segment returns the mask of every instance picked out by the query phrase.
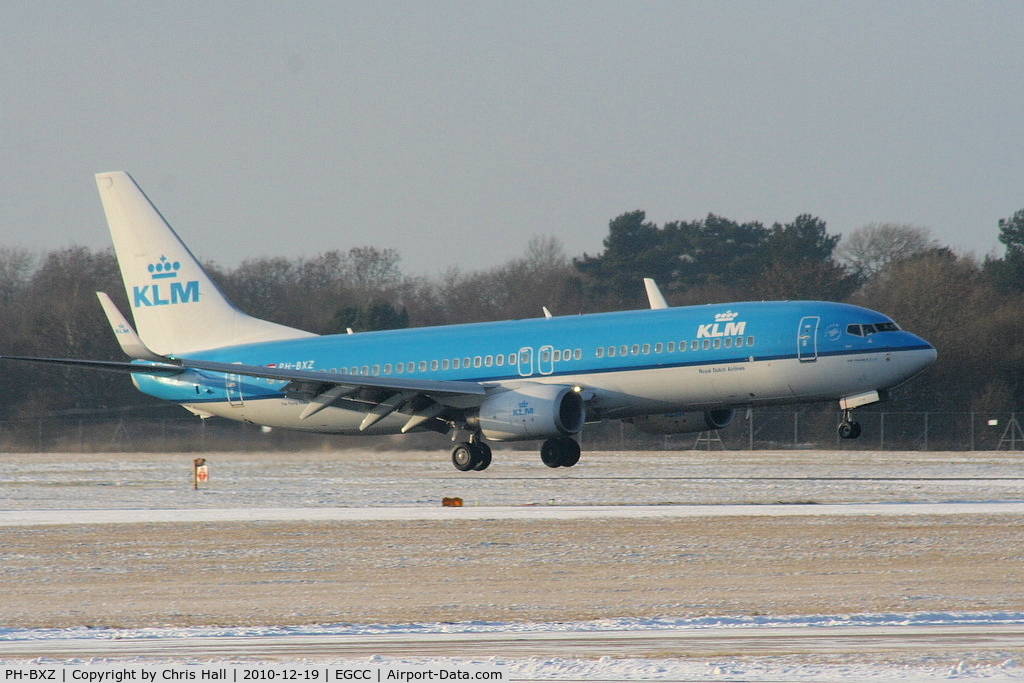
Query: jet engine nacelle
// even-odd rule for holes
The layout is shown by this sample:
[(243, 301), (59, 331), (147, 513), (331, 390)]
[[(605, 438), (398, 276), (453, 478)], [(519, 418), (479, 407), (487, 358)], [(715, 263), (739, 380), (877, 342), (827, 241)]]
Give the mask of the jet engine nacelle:
[(485, 438), (496, 441), (557, 437), (575, 434), (581, 430), (585, 420), (585, 408), (583, 398), (570, 387), (544, 384), (531, 384), (487, 397), (480, 406), (474, 422)]
[(730, 425), (736, 411), (732, 409), (718, 409), (707, 411), (697, 411), (637, 416), (628, 420), (642, 432), (657, 434), (688, 433), (720, 429)]

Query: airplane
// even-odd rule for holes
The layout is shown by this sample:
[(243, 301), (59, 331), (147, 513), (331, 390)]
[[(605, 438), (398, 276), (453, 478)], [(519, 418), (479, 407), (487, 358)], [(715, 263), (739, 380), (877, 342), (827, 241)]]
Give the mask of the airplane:
[(571, 467), (581, 459), (578, 437), (587, 422), (621, 419), (653, 433), (705, 431), (727, 427), (738, 410), (771, 405), (837, 401), (842, 414), (838, 436), (857, 439), (862, 430), (852, 411), (887, 398), (888, 392), (924, 370), (937, 359), (935, 347), (878, 312), (847, 304), (819, 301), (758, 301), (670, 308), (653, 280), (645, 279), (650, 309), (561, 316), (548, 312), (535, 319), (321, 335), (248, 316), (230, 302), (133, 179), (125, 172), (97, 173), (96, 180), (134, 320), (134, 329), (105, 292), (97, 295), (128, 362), (0, 355), (3, 360), (41, 362), (128, 373), (139, 391), (178, 404), (200, 417), (217, 416), (264, 426), (330, 434), (399, 434), (428, 430), (452, 436), (452, 463), (460, 471), (480, 471), (492, 464), (491, 442), (542, 440), (540, 458), (547, 467)]

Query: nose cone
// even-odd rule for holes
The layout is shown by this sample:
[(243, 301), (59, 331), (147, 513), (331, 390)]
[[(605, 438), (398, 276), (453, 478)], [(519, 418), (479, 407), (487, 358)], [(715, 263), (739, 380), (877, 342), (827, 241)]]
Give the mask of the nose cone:
[(901, 368), (905, 375), (903, 382), (923, 371), (937, 360), (937, 350), (929, 343), (921, 338), (909, 333), (905, 333), (907, 338), (902, 346), (904, 351), (898, 355), (902, 357)]

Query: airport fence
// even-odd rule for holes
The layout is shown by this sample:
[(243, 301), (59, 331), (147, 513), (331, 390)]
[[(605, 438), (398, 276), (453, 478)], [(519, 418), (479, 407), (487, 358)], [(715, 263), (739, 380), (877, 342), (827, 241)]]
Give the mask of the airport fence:
[[(858, 411), (856, 416), (864, 431), (858, 440), (841, 440), (836, 433), (838, 410), (810, 408), (803, 409), (738, 411), (731, 425), (721, 430), (687, 434), (649, 434), (624, 421), (611, 421), (587, 425), (579, 437), (584, 450), (687, 450), (691, 449), (772, 450), (804, 449), (944, 451), (1024, 450), (1024, 435), (1015, 412), (994, 414), (934, 412)], [(182, 452), (340, 450), (350, 449), (395, 450), (450, 448), (450, 440), (444, 435), (431, 433), (396, 436), (334, 436), (265, 428), (216, 418), (204, 420), (189, 416), (154, 417), (123, 414), (56, 415), (0, 420), (0, 452)], [(533, 448), (529, 443), (516, 443), (512, 448)]]

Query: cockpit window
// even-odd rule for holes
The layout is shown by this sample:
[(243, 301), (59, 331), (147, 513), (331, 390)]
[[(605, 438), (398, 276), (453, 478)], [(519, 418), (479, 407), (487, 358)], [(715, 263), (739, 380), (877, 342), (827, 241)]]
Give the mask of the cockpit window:
[(886, 322), (871, 324), (851, 324), (847, 326), (847, 333), (854, 336), (863, 337), (869, 336), (878, 332), (884, 332), (899, 331), (900, 329), (896, 323), (888, 321)]

